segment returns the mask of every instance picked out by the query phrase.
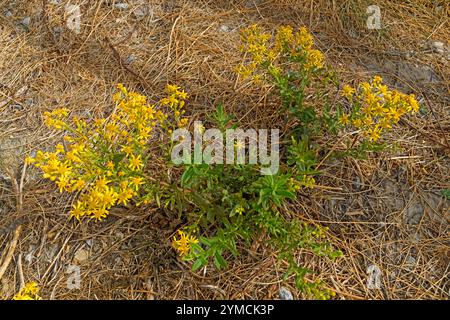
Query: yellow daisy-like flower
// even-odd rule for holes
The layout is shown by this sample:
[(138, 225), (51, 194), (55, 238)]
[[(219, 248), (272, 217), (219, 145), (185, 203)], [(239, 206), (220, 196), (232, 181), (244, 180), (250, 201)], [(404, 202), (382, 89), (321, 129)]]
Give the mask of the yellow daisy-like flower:
[(38, 294), (39, 290), (39, 288), (36, 282), (28, 282), (13, 298), (13, 300), (41, 300), (41, 298)]
[(135, 190), (137, 190), (141, 184), (142, 185), (144, 182), (144, 181), (142, 177), (134, 177), (132, 178), (131, 179), (131, 183), (135, 188)]
[(129, 200), (133, 197), (134, 193), (134, 191), (133, 190), (129, 188), (124, 188), (126, 189), (122, 189), (117, 198), (117, 203), (120, 204), (127, 205), (128, 200)]
[(344, 85), (343, 89), (342, 87), (342, 93), (341, 91), (342, 96), (343, 96), (350, 100), (353, 96), (356, 91), (355, 89), (348, 85)]
[(143, 164), (141, 159), (141, 155), (139, 155), (136, 157), (135, 155), (131, 155), (131, 156), (129, 159), (129, 164), (128, 166), (131, 170), (136, 171), (142, 168)]
[(361, 119), (357, 118), (353, 120), (352, 123), (355, 127), (360, 128), (362, 125), (363, 124)]
[(237, 206), (234, 211), (236, 212), (234, 213), (241, 214), (245, 211), (244, 207), (240, 206)]
[(407, 110), (410, 112), (415, 113), (419, 111), (419, 104), (415, 98), (416, 97), (412, 94), (408, 96), (408, 103)]
[(349, 115), (348, 114), (345, 114), (341, 115), (339, 119), (339, 123), (343, 124), (341, 125), (346, 125), (350, 123)]
[(365, 132), (370, 141), (376, 142), (374, 141), (376, 141), (380, 138), (382, 129), (379, 125), (377, 125), (373, 128), (369, 129)]
[(172, 246), (178, 251), (179, 251), (180, 256), (186, 255), (190, 252), (192, 244), (196, 244), (198, 243), (198, 239), (185, 233), (184, 231), (180, 230), (178, 230), (178, 234), (180, 237), (178, 240), (176, 236), (173, 237)]
[(127, 155), (129, 155), (133, 153), (133, 149), (132, 146), (128, 145), (124, 145), (126, 146), (122, 146), (121, 151), (125, 153)]
[(84, 216), (86, 212), (85, 209), (84, 205), (81, 201), (77, 201), (77, 203), (72, 206), (72, 210), (69, 212), (70, 216), (71, 217), (75, 217), (78, 221), (80, 218), (80, 217)]

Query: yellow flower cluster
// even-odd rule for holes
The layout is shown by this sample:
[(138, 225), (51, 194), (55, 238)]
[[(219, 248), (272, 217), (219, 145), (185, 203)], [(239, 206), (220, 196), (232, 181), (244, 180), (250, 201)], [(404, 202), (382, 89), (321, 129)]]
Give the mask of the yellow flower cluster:
[(242, 214), (245, 212), (245, 208), (242, 206), (241, 205), (237, 206), (234, 210), (234, 212), (241, 215)]
[(184, 231), (180, 230), (178, 230), (179, 239), (178, 240), (176, 236), (173, 237), (172, 246), (179, 252), (180, 256), (181, 256), (185, 255), (189, 253), (193, 244), (197, 244), (198, 243), (198, 239), (185, 233)]
[(280, 70), (278, 66), (287, 60), (300, 62), (301, 67), (303, 72), (309, 72), (323, 67), (324, 58), (322, 52), (313, 48), (314, 42), (312, 36), (305, 27), (301, 27), (296, 33), (291, 26), (282, 26), (277, 30), (274, 41), (269, 33), (263, 32), (261, 28), (257, 25), (253, 25), (241, 32), (241, 39), (244, 44), (241, 48), (241, 52), (249, 56), (249, 64), (239, 64), (236, 71), (245, 78), (251, 77), (256, 81), (262, 76), (256, 72), (262, 67), (276, 72)]
[[(184, 107), (187, 97), (187, 93), (182, 90), (176, 85), (168, 85), (166, 88), (166, 92), (168, 96), (160, 100), (160, 105), (168, 107), (172, 111), (174, 118), (174, 122), (178, 128), (182, 128), (187, 126), (188, 122), (188, 118), (183, 117), (185, 113)], [(174, 128), (167, 128), (170, 133)], [(165, 123), (170, 126), (170, 121)]]
[(38, 294), (39, 290), (38, 286), (36, 282), (28, 282), (15, 296), (14, 294), (13, 300), (41, 300), (41, 298)]
[(419, 109), (419, 105), (413, 94), (407, 95), (395, 90), (389, 90), (387, 86), (383, 85), (381, 76), (375, 76), (371, 82), (363, 82), (356, 89), (346, 84), (343, 88), (341, 94), (352, 104), (353, 108), (351, 112), (342, 114), (339, 118), (339, 121), (343, 126), (352, 125), (362, 130), (364, 134), (370, 141), (375, 142), (380, 138), (383, 131), (391, 129), (393, 125), (397, 124), (402, 116), (408, 113), (416, 113)]
[[(79, 192), (80, 196), (70, 211), (70, 216), (79, 219), (84, 216), (100, 220), (107, 216), (111, 207), (121, 204), (126, 205), (134, 196), (138, 196), (140, 188), (145, 182), (144, 167), (150, 157), (147, 144), (155, 129), (169, 127), (168, 115), (158, 110), (146, 101), (146, 97), (126, 89), (123, 85), (119, 84), (117, 93), (112, 97), (117, 106), (108, 118), (95, 119), (92, 125), (74, 116), (69, 122), (67, 109), (61, 109), (45, 113), (45, 122), (49, 127), (66, 132), (64, 145), (58, 144), (54, 152), (46, 152), (38, 151), (34, 158), (28, 157), (26, 162), (31, 163), (42, 170), (43, 176), (55, 182), (60, 192)], [(176, 118), (180, 122), (187, 121), (181, 118), (181, 114), (179, 110), (183, 108), (186, 94), (175, 86), (167, 86), (169, 97), (159, 100), (160, 107), (167, 106), (180, 113)]]

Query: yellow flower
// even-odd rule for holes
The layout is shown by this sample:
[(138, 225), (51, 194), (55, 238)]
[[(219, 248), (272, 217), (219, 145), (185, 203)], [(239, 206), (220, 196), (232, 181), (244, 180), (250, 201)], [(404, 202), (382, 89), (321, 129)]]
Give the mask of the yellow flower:
[(374, 77), (372, 82), (374, 87), (379, 87), (381, 85), (382, 81), (382, 77), (378, 75), (374, 76)]
[(179, 88), (177, 85), (170, 85), (170, 84), (166, 86), (166, 90), (168, 94), (172, 94), (177, 92)]
[(246, 210), (241, 206), (237, 206), (234, 211), (235, 211), (235, 213), (241, 214)]
[(409, 102), (407, 109), (410, 112), (415, 113), (419, 111), (419, 105), (413, 94), (412, 94), (408, 96), (408, 104)]
[(62, 153), (66, 152), (65, 151), (65, 149), (63, 145), (61, 144), (57, 144), (56, 147), (56, 152), (57, 154)]
[(127, 201), (133, 197), (134, 193), (135, 192), (131, 189), (127, 188), (123, 189), (122, 189), (117, 198), (117, 203), (120, 204), (127, 205)]
[(377, 116), (381, 116), (384, 113), (385, 109), (384, 110), (383, 105), (378, 102), (374, 105), (374, 106), (372, 110), (373, 114)]
[(350, 86), (345, 84), (342, 90), (342, 96), (343, 96), (350, 100), (353, 96), (356, 90)]
[(135, 187), (135, 190), (138, 190), (139, 186), (143, 184), (143, 178), (141, 177), (132, 177), (131, 180), (132, 185), (136, 186)]
[(393, 127), (392, 126), (388, 119), (384, 118), (380, 121), (380, 124), (381, 128), (385, 129), (389, 129)]
[(91, 211), (92, 218), (97, 220), (100, 221), (106, 217), (108, 213), (107, 209), (105, 208), (99, 208)]
[(133, 149), (130, 145), (126, 145), (122, 147), (121, 151), (125, 153), (127, 155), (129, 155), (133, 153)]
[(378, 97), (374, 94), (370, 92), (366, 92), (365, 101), (366, 104), (371, 107), (372, 106), (378, 101)]
[(369, 115), (368, 115), (364, 117), (363, 122), (364, 125), (369, 126), (373, 124), (374, 123), (373, 118)]
[(342, 114), (339, 119), (339, 121), (342, 125), (346, 125), (349, 124), (350, 120), (349, 119), (349, 115), (347, 114)]
[(306, 68), (309, 69), (318, 68), (322, 68), (323, 66), (323, 62), (324, 58), (322, 52), (318, 50), (311, 50), (307, 51), (307, 57)]
[(362, 125), (362, 120), (359, 118), (355, 118), (357, 119), (353, 119), (352, 122), (352, 123), (355, 127), (360, 128)]
[(36, 162), (36, 159), (30, 156), (28, 156), (25, 158), (25, 162), (28, 164), (32, 164)]
[(72, 210), (69, 212), (70, 216), (70, 217), (74, 217), (78, 220), (80, 220), (78, 219), (86, 214), (84, 205), (81, 201), (77, 201), (77, 203), (72, 206)]
[(41, 297), (38, 296), (39, 288), (36, 282), (28, 282), (13, 298), (13, 300), (41, 300)]
[(371, 85), (367, 82), (363, 82), (360, 86), (360, 87), (365, 95), (366, 94), (367, 94), (371, 92)]
[(178, 234), (180, 237), (178, 240), (175, 235), (173, 238), (172, 245), (177, 251), (179, 251), (180, 256), (182, 256), (189, 253), (193, 244), (197, 244), (198, 243), (198, 239), (185, 233), (184, 231), (180, 230), (178, 230)]
[(106, 185), (112, 181), (108, 181), (105, 177), (101, 176), (102, 177), (99, 177), (95, 183), (96, 188), (100, 189), (101, 190), (105, 189), (108, 186)]
[(86, 181), (84, 179), (80, 178), (79, 177), (76, 181), (72, 181), (73, 186), (75, 190), (81, 191), (85, 186), (86, 185)]
[(374, 142), (378, 140), (380, 138), (381, 132), (382, 131), (381, 127), (378, 126), (380, 125), (377, 125), (373, 128), (369, 129), (365, 132), (369, 139), (369, 140)]
[(63, 190), (64, 190), (69, 186), (69, 182), (67, 178), (63, 177), (60, 177), (58, 181), (56, 183), (57, 187), (58, 186), (60, 194), (61, 192), (62, 194)]
[(106, 167), (110, 169), (114, 169), (114, 163), (112, 161), (108, 161), (106, 165)]
[(111, 188), (107, 188), (103, 195), (103, 206), (106, 206), (104, 207), (109, 208), (115, 204), (118, 198), (118, 194)]
[(182, 128), (186, 126), (189, 120), (187, 119), (189, 118), (184, 118), (180, 120), (177, 125), (180, 128)]
[(130, 159), (129, 160), (129, 164), (128, 166), (131, 170), (136, 171), (142, 168), (143, 164), (141, 159), (141, 155), (139, 155), (136, 157), (135, 155), (131, 155)]

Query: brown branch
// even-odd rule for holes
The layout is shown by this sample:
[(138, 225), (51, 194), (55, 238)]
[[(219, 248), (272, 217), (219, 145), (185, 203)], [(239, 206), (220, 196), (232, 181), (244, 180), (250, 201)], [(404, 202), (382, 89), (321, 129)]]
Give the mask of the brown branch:
[(13, 256), (13, 254), (17, 245), (20, 234), (22, 229), (22, 225), (18, 225), (15, 230), (13, 239), (10, 246), (7, 254), (3, 263), (0, 268), (0, 279), (1, 279), (10, 263)]

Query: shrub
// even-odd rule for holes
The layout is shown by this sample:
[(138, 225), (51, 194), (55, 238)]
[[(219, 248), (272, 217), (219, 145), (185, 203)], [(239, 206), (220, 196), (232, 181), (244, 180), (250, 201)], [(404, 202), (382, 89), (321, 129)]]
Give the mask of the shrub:
[[(279, 27), (274, 38), (256, 25), (242, 31), (244, 62), (236, 68), (238, 73), (259, 85), (269, 83), (277, 89), (271, 93), (280, 99), (279, 113), (285, 120), (284, 126), (289, 129), (282, 139), (280, 168), (276, 174), (261, 176), (261, 165), (239, 164), (184, 164), (180, 175), (170, 176), (167, 169), (177, 166), (169, 160), (175, 143), (169, 137), (175, 129), (187, 127), (188, 119), (184, 115), (184, 104), (188, 94), (171, 84), (166, 89), (168, 95), (153, 105), (148, 103), (146, 98), (119, 85), (114, 98), (116, 106), (108, 117), (88, 123), (76, 117), (69, 120), (67, 108), (45, 113), (45, 122), (50, 128), (65, 131), (64, 144), (57, 145), (54, 152), (38, 152), (35, 158), (27, 158), (43, 171), (44, 177), (54, 181), (61, 192), (76, 192), (79, 196), (70, 213), (75, 218), (89, 217), (100, 220), (106, 217), (112, 206), (154, 202), (178, 214), (187, 225), (173, 237), (172, 245), (184, 260), (191, 261), (194, 271), (212, 262), (218, 269), (226, 267), (229, 259), (239, 254), (238, 243), (250, 245), (255, 238), (262, 236), (278, 253), (279, 258), (289, 263), (285, 277), (294, 275), (297, 287), (315, 298), (324, 299), (331, 297), (335, 293), (324, 288), (321, 282), (308, 280), (306, 275), (314, 271), (298, 265), (295, 256), (298, 249), (303, 248), (317, 255), (331, 259), (337, 259), (342, 253), (331, 246), (326, 236), (326, 228), (302, 222), (300, 213), (287, 211), (287, 205), (299, 191), (315, 187), (321, 164), (328, 159), (344, 155), (358, 156), (382, 148), (382, 134), (393, 127), (404, 114), (417, 112), (418, 104), (413, 96), (389, 90), (378, 77), (355, 88), (345, 84), (340, 92), (345, 99), (335, 104), (329, 98), (339, 83), (335, 74), (326, 67), (323, 54), (315, 48), (313, 38), (305, 27), (296, 32), (290, 27)], [(240, 125), (219, 105), (210, 122), (222, 132)], [(346, 147), (338, 149), (334, 145), (338, 136), (342, 137)], [(236, 156), (242, 146), (235, 145)]]

